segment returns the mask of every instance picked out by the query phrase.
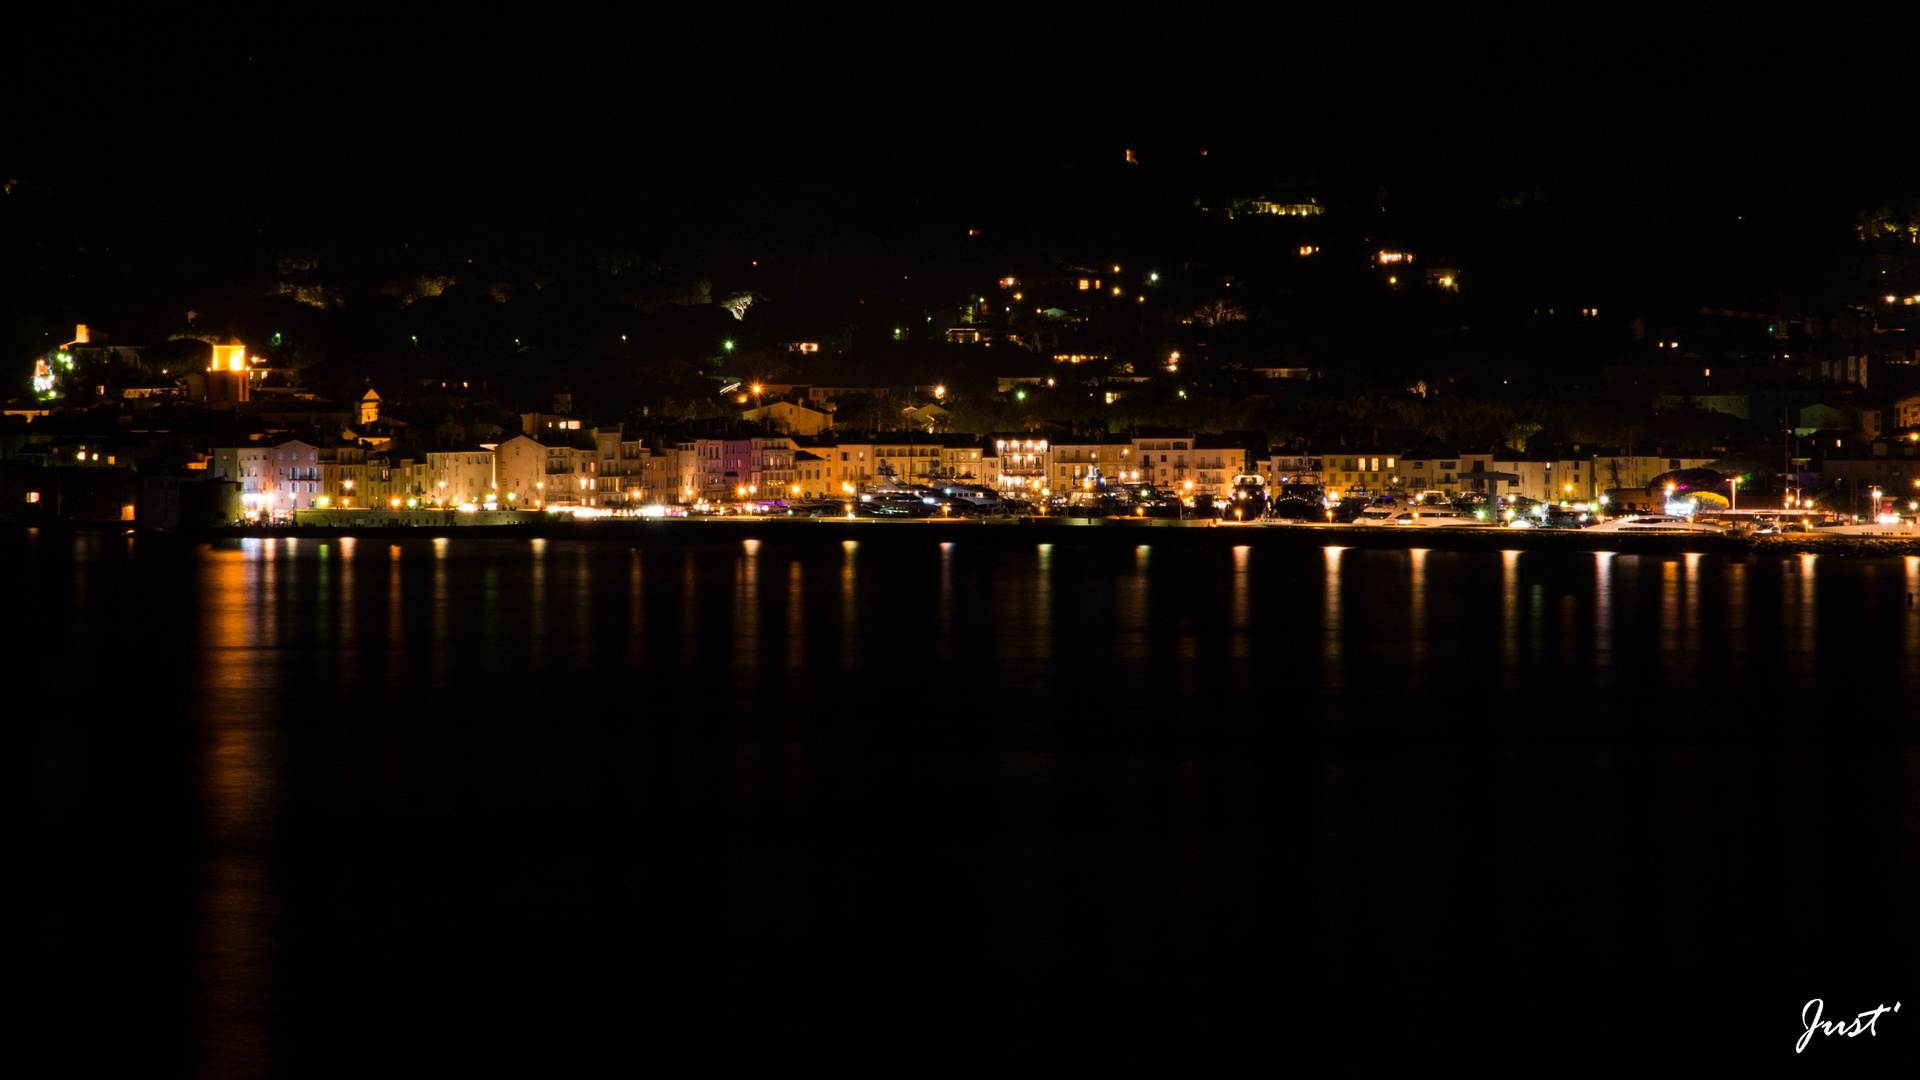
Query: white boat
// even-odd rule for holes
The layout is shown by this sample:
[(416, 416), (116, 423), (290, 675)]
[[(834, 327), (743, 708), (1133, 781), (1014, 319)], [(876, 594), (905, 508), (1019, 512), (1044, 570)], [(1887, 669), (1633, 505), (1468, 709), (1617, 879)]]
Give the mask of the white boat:
[(1727, 530), (1724, 524), (1675, 515), (1641, 514), (1616, 518), (1588, 527), (1589, 532), (1644, 532), (1725, 534)]
[(861, 501), (919, 501), (928, 505), (956, 502), (963, 502), (980, 509), (998, 509), (1001, 503), (999, 493), (993, 488), (967, 480), (959, 480), (935, 474), (927, 483), (901, 481), (890, 465), (883, 462), (877, 470), (874, 482), (863, 487)]
[(1471, 512), (1455, 508), (1440, 492), (1427, 492), (1418, 497), (1394, 497), (1391, 504), (1382, 503), (1365, 508), (1352, 524), (1359, 525), (1427, 528), (1440, 527), (1485, 527), (1488, 523)]

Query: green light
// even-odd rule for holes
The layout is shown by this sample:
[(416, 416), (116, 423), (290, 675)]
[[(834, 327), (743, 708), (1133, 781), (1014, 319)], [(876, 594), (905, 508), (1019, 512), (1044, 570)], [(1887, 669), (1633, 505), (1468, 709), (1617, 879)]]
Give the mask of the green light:
[(1017, 390), (1016, 393), (1016, 400), (1024, 400), (1025, 396), (1026, 396), (1024, 390)]
[(732, 341), (728, 340), (723, 343), (724, 350), (729, 351), (733, 350), (734, 345)]
[(1157, 282), (1158, 277), (1157, 273), (1149, 273), (1149, 282)]

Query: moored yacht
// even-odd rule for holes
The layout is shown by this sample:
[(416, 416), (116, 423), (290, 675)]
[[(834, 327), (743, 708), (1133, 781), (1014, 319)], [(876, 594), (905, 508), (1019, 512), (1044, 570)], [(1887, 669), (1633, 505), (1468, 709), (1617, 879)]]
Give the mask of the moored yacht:
[(1483, 527), (1489, 524), (1471, 512), (1457, 508), (1440, 492), (1424, 492), (1417, 496), (1390, 496), (1377, 499), (1373, 505), (1364, 508), (1352, 524), (1361, 525), (1429, 528), (1438, 527)]
[(1726, 526), (1716, 521), (1707, 521), (1677, 515), (1641, 514), (1615, 518), (1589, 527), (1587, 531), (1600, 532), (1648, 532), (1726, 534)]

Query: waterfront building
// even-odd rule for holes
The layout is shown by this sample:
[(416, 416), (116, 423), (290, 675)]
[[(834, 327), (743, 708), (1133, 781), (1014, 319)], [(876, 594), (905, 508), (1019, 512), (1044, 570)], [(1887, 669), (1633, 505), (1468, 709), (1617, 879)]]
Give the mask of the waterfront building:
[(984, 465), (984, 448), (979, 438), (968, 435), (947, 435), (941, 439), (941, 468), (945, 477), (959, 482), (986, 485), (989, 481)]
[(1347, 447), (1316, 455), (1324, 462), (1324, 484), (1330, 497), (1355, 496), (1380, 493), (1402, 487), (1399, 452), (1374, 449), (1362, 451)]
[(776, 400), (755, 408), (744, 410), (740, 415), (743, 420), (764, 424), (769, 430), (792, 436), (817, 436), (831, 428), (832, 418), (831, 412), (788, 401)]
[(467, 444), (426, 452), (426, 472), (425, 499), (440, 505), (479, 505), (498, 502), (494, 451), (478, 445)]
[(941, 467), (943, 447), (939, 442), (923, 432), (886, 432), (875, 437), (874, 459), (876, 475), (882, 474), (882, 469), (890, 470), (892, 475), (900, 483), (928, 483)]
[(1196, 477), (1198, 455), (1193, 451), (1194, 437), (1190, 432), (1164, 430), (1135, 435), (1131, 440), (1134, 470), (1139, 480), (1152, 484), (1157, 488), (1179, 492), (1187, 491), (1186, 485)]
[(1045, 436), (1031, 432), (998, 432), (989, 435), (983, 449), (982, 467), (994, 488), (1002, 493), (1028, 498), (1051, 493), (1052, 460), (1049, 441)]
[(870, 436), (844, 436), (835, 438), (828, 461), (834, 489), (839, 494), (856, 493), (863, 487), (873, 482), (876, 462), (874, 456), (877, 447)]
[(1257, 432), (1227, 432), (1216, 434), (1198, 434), (1194, 437), (1195, 471), (1191, 490), (1182, 485), (1182, 496), (1207, 496), (1224, 501), (1232, 496), (1235, 476), (1254, 474), (1270, 480), (1270, 459), (1265, 436)]
[(824, 455), (809, 449), (794, 449), (795, 486), (799, 489), (799, 494), (806, 498), (822, 498), (834, 493), (827, 475), (829, 471), (829, 463)]
[(504, 442), (496, 450), (496, 472), (502, 509), (570, 509), (598, 506), (597, 487), (599, 448), (591, 430), (580, 432), (555, 430), (544, 442), (522, 434)]
[(1051, 445), (1050, 478), (1049, 486), (1057, 493), (1092, 490), (1104, 482), (1112, 485), (1132, 480), (1132, 439), (1123, 435), (1100, 433), (1092, 435), (1079, 435), (1056, 438)]

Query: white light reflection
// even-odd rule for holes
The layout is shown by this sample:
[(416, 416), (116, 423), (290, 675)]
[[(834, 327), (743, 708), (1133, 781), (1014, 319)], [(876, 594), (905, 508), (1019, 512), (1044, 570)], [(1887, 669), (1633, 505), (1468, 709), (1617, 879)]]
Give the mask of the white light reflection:
[(1325, 588), (1323, 604), (1323, 638), (1325, 645), (1323, 668), (1323, 693), (1338, 694), (1343, 687), (1343, 674), (1341, 668), (1343, 621), (1341, 590), (1341, 557), (1346, 548), (1338, 546), (1329, 546), (1323, 550), (1326, 566)]
[(943, 663), (951, 660), (953, 628), (952, 623), (952, 564), (953, 542), (941, 542), (940, 547), (941, 555), (937, 619), (939, 658)]
[(1034, 632), (1031, 655), (1040, 658), (1050, 657), (1052, 644), (1051, 623), (1052, 584), (1051, 571), (1052, 544), (1039, 544), (1038, 550), (1037, 585), (1034, 596)]
[(1605, 668), (1611, 666), (1614, 571), (1617, 553), (1609, 551), (1594, 552), (1596, 563), (1594, 650), (1594, 662), (1596, 667)]
[(446, 554), (447, 538), (434, 538), (433, 584), (431, 618), (432, 634), (432, 677), (437, 688), (446, 686), (450, 678), (450, 664), (452, 649), (450, 642), (449, 617), (450, 611)]
[(1232, 603), (1230, 656), (1244, 660), (1248, 652), (1250, 594), (1250, 581), (1248, 569), (1250, 562), (1250, 546), (1238, 545), (1232, 548), (1234, 571), (1232, 582)]

